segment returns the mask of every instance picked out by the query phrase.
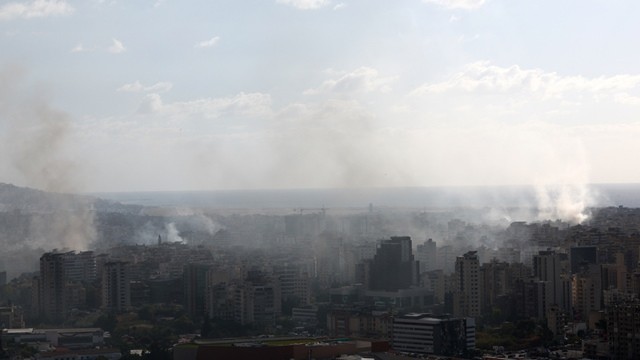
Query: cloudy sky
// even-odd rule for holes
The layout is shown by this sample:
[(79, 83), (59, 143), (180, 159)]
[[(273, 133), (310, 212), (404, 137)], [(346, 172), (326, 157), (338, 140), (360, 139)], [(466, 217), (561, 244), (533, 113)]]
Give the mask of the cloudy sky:
[(638, 48), (640, 1), (386, 0), (226, 0), (211, 1), (143, 0), (0, 0), (0, 181), (53, 190), (110, 191), (223, 189), (598, 183), (640, 182), (640, 168), (634, 160), (640, 150), (640, 52)]

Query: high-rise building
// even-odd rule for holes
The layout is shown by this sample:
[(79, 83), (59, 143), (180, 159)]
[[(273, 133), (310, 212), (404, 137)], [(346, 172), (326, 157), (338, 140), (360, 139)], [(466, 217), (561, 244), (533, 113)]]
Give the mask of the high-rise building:
[(453, 318), (445, 316), (440, 317), (436, 317), (430, 314), (412, 313), (406, 315), (393, 318), (392, 342), (392, 346), (395, 351), (409, 353), (443, 355), (447, 356), (462, 355), (475, 348), (475, 320), (472, 318)]
[(533, 266), (534, 276), (539, 280), (546, 282), (548, 287), (547, 291), (548, 295), (548, 300), (543, 313), (546, 313), (546, 309), (551, 305), (558, 305), (561, 310), (568, 312), (571, 310), (571, 281), (569, 277), (566, 261), (566, 254), (560, 254), (553, 251), (550, 250), (546, 251), (541, 251), (536, 255), (533, 256)]
[(453, 307), (455, 316), (466, 317), (476, 317), (480, 315), (481, 307), (480, 265), (478, 256), (475, 251), (470, 251), (463, 255), (456, 258), (454, 278)]
[(421, 278), (422, 286), (428, 289), (433, 292), (434, 298), (434, 302), (439, 304), (444, 302), (445, 296), (446, 282), (444, 273), (442, 269), (438, 270), (434, 270), (424, 273)]
[(636, 299), (630, 300), (619, 300), (607, 307), (606, 311), (607, 327), (607, 333), (609, 341), (609, 354), (611, 359), (637, 359), (640, 355), (640, 337), (636, 336), (640, 333), (640, 300)]
[(427, 239), (424, 243), (417, 246), (416, 253), (416, 258), (420, 264), (420, 273), (435, 270), (437, 269), (437, 249), (436, 242), (431, 239)]
[(455, 254), (456, 254), (454, 248), (450, 245), (446, 245), (437, 248), (437, 259), (436, 264), (437, 262), (436, 269), (442, 269), (446, 275), (448, 275), (454, 272)]
[(279, 280), (282, 298), (282, 300), (294, 300), (299, 301), (299, 305), (309, 305), (311, 300), (310, 281), (309, 274), (304, 264), (298, 264), (286, 262), (274, 265), (272, 269), (274, 278)]
[(65, 301), (65, 290), (66, 280), (64, 270), (64, 254), (60, 253), (44, 253), (40, 259), (40, 277), (37, 283), (38, 289), (38, 301), (40, 314), (47, 320), (54, 321), (62, 319), (65, 315), (67, 308)]
[(256, 270), (252, 270), (248, 272), (246, 279), (235, 286), (234, 302), (235, 320), (239, 323), (243, 324), (257, 323), (265, 325), (273, 325), (277, 316), (281, 314), (281, 294), (279, 285), (279, 281), (270, 278), (260, 271)]
[(388, 240), (383, 240), (379, 245), (376, 253), (370, 265), (369, 286), (370, 290), (395, 291), (417, 285), (418, 281), (419, 262), (415, 261), (412, 252), (412, 244), (410, 236), (392, 237)]
[(572, 275), (572, 302), (574, 309), (574, 313), (577, 319), (588, 323), (589, 316), (590, 312), (601, 310), (602, 302), (602, 279), (600, 267), (592, 264), (591, 266), (583, 267), (581, 271)]
[(535, 318), (541, 320), (545, 318), (548, 310), (551, 306), (550, 296), (548, 292), (549, 287), (547, 282), (541, 281), (534, 277), (527, 279), (519, 279), (516, 283), (516, 290), (517, 296), (515, 297), (516, 303), (516, 312), (519, 317), (526, 318)]
[(84, 282), (90, 282), (96, 280), (96, 259), (93, 251), (87, 251), (78, 253), (72, 252), (64, 253), (64, 262), (66, 281)]
[(480, 279), (482, 291), (482, 298), (481, 300), (483, 312), (490, 312), (497, 303), (498, 298), (507, 294), (510, 289), (508, 282), (509, 282), (509, 263), (505, 262), (500, 262), (494, 259), (494, 260), (488, 263), (484, 263), (480, 268)]
[(570, 248), (570, 256), (571, 274), (575, 274), (581, 271), (582, 268), (597, 264), (597, 246), (575, 246)]
[(95, 257), (92, 251), (76, 253), (72, 251), (64, 253), (52, 252), (43, 254), (40, 260), (40, 271), (38, 279), (34, 283), (34, 293), (38, 297), (33, 299), (39, 313), (46, 319), (52, 321), (61, 320), (65, 315), (66, 311), (72, 308), (84, 306), (86, 301), (86, 290), (82, 283), (94, 281), (96, 277), (96, 268)]
[(130, 278), (128, 266), (127, 262), (117, 261), (104, 263), (102, 285), (102, 307), (109, 311), (124, 311), (130, 308), (131, 304), (130, 283)]
[(204, 316), (205, 310), (205, 298), (207, 274), (210, 266), (203, 264), (191, 263), (184, 266), (183, 276), (185, 309), (191, 317), (200, 317)]
[(615, 253), (615, 263), (611, 264), (601, 264), (602, 282), (602, 290), (617, 290), (620, 292), (624, 292), (633, 291), (632, 287), (628, 278), (629, 274), (624, 259), (624, 253)]

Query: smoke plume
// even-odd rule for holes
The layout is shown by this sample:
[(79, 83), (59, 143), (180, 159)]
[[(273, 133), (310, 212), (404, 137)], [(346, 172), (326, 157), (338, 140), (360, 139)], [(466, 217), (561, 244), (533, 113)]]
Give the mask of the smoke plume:
[[(4, 149), (2, 159), (7, 168), (2, 169), (7, 181), (59, 194), (68, 194), (82, 191), (79, 164), (73, 161), (73, 156), (67, 147), (73, 129), (68, 115), (52, 106), (45, 91), (28, 81), (24, 69), (14, 66), (0, 70), (0, 129), (2, 129)], [(33, 215), (30, 232), (30, 236), (24, 245), (30, 248), (41, 248), (48, 250), (55, 248), (66, 248), (74, 250), (85, 250), (96, 237), (94, 218), (90, 202), (71, 195), (52, 196), (55, 202), (50, 213)]]

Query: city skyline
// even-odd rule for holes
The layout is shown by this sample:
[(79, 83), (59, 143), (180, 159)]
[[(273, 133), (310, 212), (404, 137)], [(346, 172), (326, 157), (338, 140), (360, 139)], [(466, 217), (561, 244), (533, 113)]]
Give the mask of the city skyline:
[(0, 4), (0, 181), (47, 190), (76, 192), (107, 191), (498, 185), (571, 185), (576, 198), (586, 197), (584, 187), (588, 183), (639, 183), (640, 170), (628, 164), (628, 154), (638, 151), (640, 96), (639, 52), (632, 44), (640, 26), (634, 18), (640, 5), (634, 2), (515, 2), (503, 0), (415, 0), (406, 2), (306, 0), (179, 2), (169, 0), (117, 1), (13, 0)]

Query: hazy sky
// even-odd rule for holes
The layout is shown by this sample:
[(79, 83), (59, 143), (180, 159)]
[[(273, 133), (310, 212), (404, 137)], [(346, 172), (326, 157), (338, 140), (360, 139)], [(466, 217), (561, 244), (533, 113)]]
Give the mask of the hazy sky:
[(0, 0), (0, 182), (51, 189), (90, 191), (286, 188), (640, 182), (640, 169), (634, 158), (640, 154), (640, 29), (638, 1), (390, 0), (262, 0), (252, 1), (102, 0)]

